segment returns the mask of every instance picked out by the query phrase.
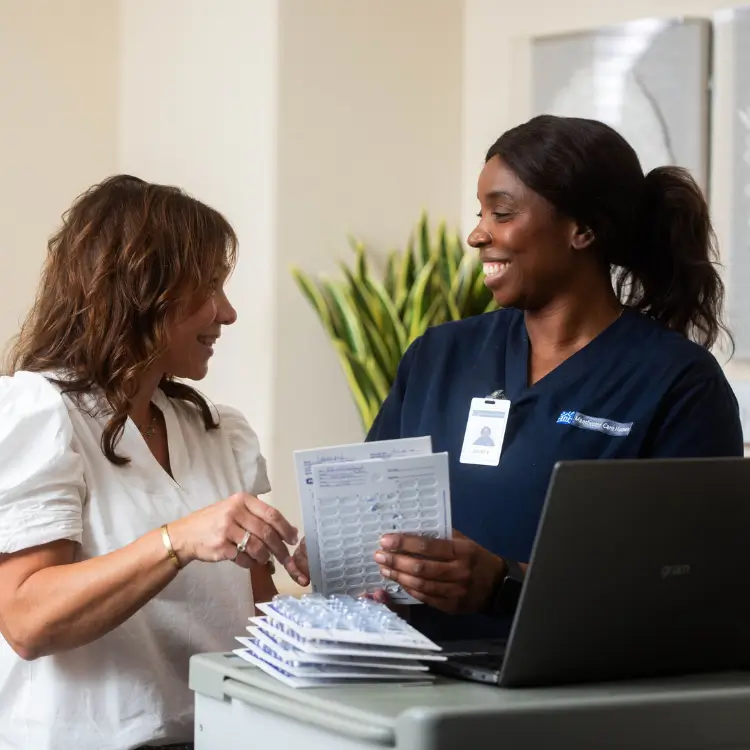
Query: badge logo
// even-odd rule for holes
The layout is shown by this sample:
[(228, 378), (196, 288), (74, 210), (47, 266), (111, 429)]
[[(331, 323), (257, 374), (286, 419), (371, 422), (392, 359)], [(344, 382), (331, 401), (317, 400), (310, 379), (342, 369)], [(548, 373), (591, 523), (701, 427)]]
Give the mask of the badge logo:
[(622, 437), (626, 436), (630, 433), (633, 423), (624, 423), (602, 418), (589, 416), (576, 411), (563, 411), (557, 419), (555, 423), (573, 426), (586, 430), (597, 431), (615, 437)]

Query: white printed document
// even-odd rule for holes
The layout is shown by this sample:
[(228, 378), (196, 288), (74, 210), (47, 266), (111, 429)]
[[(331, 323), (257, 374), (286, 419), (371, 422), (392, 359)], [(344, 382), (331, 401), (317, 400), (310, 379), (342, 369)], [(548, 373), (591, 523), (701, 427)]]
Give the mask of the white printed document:
[(448, 455), (431, 453), (431, 442), (429, 437), (367, 443), (297, 452), (295, 458), (313, 591), (325, 594), (347, 594), (356, 596), (384, 588), (396, 603), (418, 603), (395, 583), (383, 578), (373, 557), (382, 535), (388, 532), (417, 533), (446, 539), (451, 533), (451, 522)]

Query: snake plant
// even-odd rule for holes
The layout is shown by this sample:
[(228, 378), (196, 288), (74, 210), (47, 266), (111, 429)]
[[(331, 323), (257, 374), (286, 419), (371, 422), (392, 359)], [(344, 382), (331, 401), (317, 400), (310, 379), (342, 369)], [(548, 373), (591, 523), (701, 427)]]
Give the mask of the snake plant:
[(475, 253), (465, 252), (458, 234), (449, 231), (443, 221), (432, 236), (427, 213), (422, 213), (404, 251), (394, 250), (388, 254), (384, 270), (377, 274), (362, 242), (349, 237), (354, 256), (352, 266), (340, 261), (341, 278), (330, 278), (324, 274), (310, 275), (295, 266), (291, 272), (299, 288), (313, 308), (337, 352), (365, 432), (369, 429), (395, 378), (399, 361), (409, 345), (430, 326), (479, 314), (495, 308), (494, 300), (483, 282), (482, 266)]

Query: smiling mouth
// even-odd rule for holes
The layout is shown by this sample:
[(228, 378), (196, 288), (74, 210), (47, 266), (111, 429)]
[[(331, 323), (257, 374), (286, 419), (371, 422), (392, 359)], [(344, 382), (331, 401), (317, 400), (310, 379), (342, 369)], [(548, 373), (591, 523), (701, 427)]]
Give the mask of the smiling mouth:
[(483, 262), (483, 271), (486, 280), (497, 277), (502, 276), (506, 271), (510, 265), (510, 261), (495, 261), (491, 262)]
[(207, 347), (212, 348), (216, 341), (218, 337), (216, 336), (198, 336), (197, 339), (200, 343)]

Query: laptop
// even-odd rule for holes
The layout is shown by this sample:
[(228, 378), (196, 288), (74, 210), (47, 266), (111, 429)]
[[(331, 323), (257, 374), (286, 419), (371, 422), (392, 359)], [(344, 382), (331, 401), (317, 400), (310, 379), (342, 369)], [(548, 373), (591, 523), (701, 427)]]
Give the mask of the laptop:
[(750, 551), (750, 458), (715, 458), (707, 459), (651, 459), (560, 462), (554, 467), (522, 592), (507, 640), (443, 643), (449, 660), (434, 667), (442, 674), (506, 687), (545, 686), (741, 669), (750, 667)]

